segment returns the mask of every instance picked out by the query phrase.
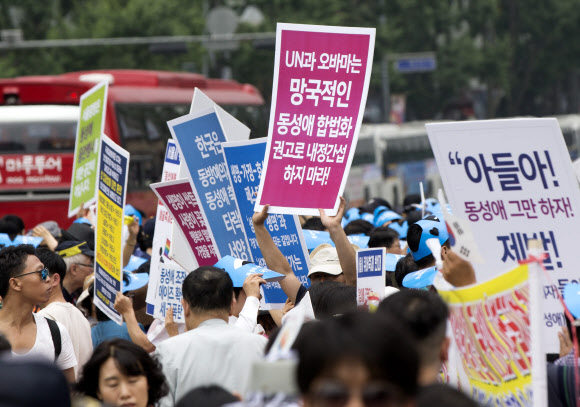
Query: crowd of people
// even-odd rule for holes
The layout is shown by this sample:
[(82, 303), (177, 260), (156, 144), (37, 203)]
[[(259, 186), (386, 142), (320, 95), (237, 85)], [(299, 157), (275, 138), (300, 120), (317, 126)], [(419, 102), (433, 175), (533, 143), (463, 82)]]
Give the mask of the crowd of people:
[[(466, 394), (443, 382), (442, 369), (450, 354), (449, 309), (432, 285), (421, 289), (407, 289), (403, 282), (407, 275), (436, 265), (438, 257), (444, 262), (439, 271), (448, 283), (458, 288), (476, 283), (473, 267), (452, 250), (438, 202), (410, 194), (398, 210), (379, 197), (360, 207), (349, 208), (342, 197), (337, 216), (301, 217), (303, 228), (328, 232), (333, 244), (323, 244), (310, 251), (309, 286), (302, 283), (267, 231), (268, 206), (251, 218), (259, 246), (268, 268), (285, 276), (279, 283), (288, 299), (282, 310), (260, 310), (260, 286), (266, 283), (261, 274), (250, 274), (242, 284), (234, 284), (229, 271), (210, 265), (191, 270), (181, 285), (184, 324), (175, 322), (171, 310), (163, 322), (146, 313), (146, 296), (155, 222), (128, 204), (124, 213), (134, 217), (123, 233), (123, 288), (116, 295), (115, 308), (124, 318), (120, 326), (94, 305), (95, 227), (89, 211), (82, 211), (66, 230), (49, 220), (28, 230), (17, 215), (7, 215), (0, 219), (0, 231), (12, 238), (21, 233), (43, 238), (39, 246), (25, 245), (6, 246), (0, 250), (0, 406), (9, 406), (180, 406), (421, 406), (471, 407), (479, 405)], [(368, 247), (384, 247), (387, 253), (399, 256), (396, 266), (386, 274), (385, 296), (375, 312), (357, 308), (356, 246), (349, 241), (350, 235), (368, 235)], [(559, 358), (548, 366), (549, 406), (576, 406), (573, 367), (576, 361), (568, 330), (564, 328), (560, 340), (562, 345)], [(314, 320), (305, 319), (292, 337), (282, 328), (291, 325), (310, 303)], [(273, 348), (291, 340), (291, 351), (273, 360)], [(425, 242), (434, 238), (439, 241), (442, 250), (434, 255)], [(135, 257), (142, 259), (137, 267), (130, 267)]]

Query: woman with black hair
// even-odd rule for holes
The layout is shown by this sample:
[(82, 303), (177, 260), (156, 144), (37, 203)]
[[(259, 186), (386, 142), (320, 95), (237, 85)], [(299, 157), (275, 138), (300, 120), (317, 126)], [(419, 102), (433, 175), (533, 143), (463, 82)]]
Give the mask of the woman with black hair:
[(113, 339), (102, 343), (96, 348), (90, 360), (85, 364), (79, 381), (76, 386), (76, 390), (83, 394), (97, 399), (112, 406), (122, 406), (143, 407), (156, 406), (159, 400), (168, 393), (168, 387), (159, 362), (140, 347), (128, 341), (121, 339)]

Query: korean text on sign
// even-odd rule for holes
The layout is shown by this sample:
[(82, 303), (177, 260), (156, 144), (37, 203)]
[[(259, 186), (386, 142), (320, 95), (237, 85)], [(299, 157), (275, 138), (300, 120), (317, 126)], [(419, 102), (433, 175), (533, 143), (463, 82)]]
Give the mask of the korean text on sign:
[[(449, 201), (456, 215), (468, 221), (484, 262), (474, 265), (478, 282), (487, 280), (514, 266), (519, 262), (528, 258), (528, 245), (530, 240), (537, 240), (546, 256), (544, 263), (552, 281), (576, 279), (577, 245), (573, 237), (580, 228), (580, 220), (577, 215), (580, 208), (580, 192), (577, 186), (577, 181), (562, 134), (555, 119), (510, 119), (500, 120), (429, 124), (426, 126), (431, 144)], [(561, 306), (555, 298), (547, 296), (543, 299), (542, 308), (552, 326), (546, 324), (543, 337), (547, 352), (555, 352), (559, 347), (555, 323), (562, 312)], [(543, 286), (554, 285), (543, 276)]]
[[(252, 219), (254, 206), (262, 172), (262, 166), (266, 148), (266, 140), (263, 138), (249, 141), (224, 143), (223, 149), (243, 223), (248, 237), (249, 245), (254, 262), (260, 266), (266, 267), (265, 261), (256, 240)], [(270, 214), (265, 224), (274, 242), (289, 262), (294, 273), (305, 287), (309, 287), (307, 255), (306, 250), (302, 243), (297, 220), (295, 215)], [(264, 285), (265, 300), (269, 303), (282, 304), (286, 301), (286, 297), (278, 282), (270, 282)]]
[(262, 179), (255, 210), (259, 211), (265, 204), (269, 204), (273, 213), (307, 214), (318, 215), (317, 208), (326, 208), (332, 216), (338, 208), (337, 198), (343, 191), (357, 139), (367, 94), (374, 47), (375, 29), (278, 24), (273, 99), (267, 152), (265, 158), (265, 175)]
[(83, 94), (80, 101), (80, 115), (75, 144), (75, 148), (68, 217), (74, 216), (83, 204), (87, 206), (95, 202), (96, 184), (96, 168), (99, 150), (99, 140), (104, 129), (106, 104), (107, 100), (108, 82), (102, 82)]
[(198, 202), (191, 188), (191, 185), (187, 179), (180, 179), (150, 185), (179, 226), (199, 266), (213, 265), (219, 260), (216, 251), (216, 245), (209, 232), (204, 218), (199, 208)]
[(95, 305), (108, 316), (118, 324), (122, 324), (122, 317), (114, 308), (115, 295), (121, 289), (122, 273), (122, 247), (123, 209), (125, 204), (129, 157), (128, 153), (105, 136), (102, 136), (101, 142), (98, 177), (98, 195), (97, 214), (98, 222), (96, 234), (95, 281)]
[(221, 143), (225, 142), (226, 138), (215, 110), (211, 108), (212, 112), (199, 116), (193, 113), (168, 122), (171, 133), (179, 148), (182, 162), (186, 164), (193, 193), (199, 197), (200, 212), (206, 220), (217, 245), (218, 257), (228, 255), (245, 260), (251, 260), (245, 232), (241, 217), (236, 205), (234, 192), (225, 165)]

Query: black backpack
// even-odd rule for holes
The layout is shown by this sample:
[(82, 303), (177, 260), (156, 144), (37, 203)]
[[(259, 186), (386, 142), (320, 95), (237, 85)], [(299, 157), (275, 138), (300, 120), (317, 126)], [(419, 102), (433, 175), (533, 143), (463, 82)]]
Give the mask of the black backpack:
[(54, 360), (56, 361), (60, 355), (62, 350), (61, 335), (57, 322), (51, 319), (45, 317), (48, 323), (51, 334), (52, 339), (54, 346), (55, 352), (55, 356)]

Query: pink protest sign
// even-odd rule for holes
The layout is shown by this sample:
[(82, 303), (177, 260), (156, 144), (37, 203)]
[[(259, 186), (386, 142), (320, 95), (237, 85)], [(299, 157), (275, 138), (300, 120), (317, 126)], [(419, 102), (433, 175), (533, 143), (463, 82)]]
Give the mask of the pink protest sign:
[(339, 202), (338, 198), (343, 192), (355, 149), (366, 102), (373, 57), (375, 29), (285, 24), (278, 24), (272, 103), (267, 149), (264, 164), (265, 176), (262, 177), (255, 210), (259, 211), (266, 204), (271, 205), (270, 212), (277, 213), (318, 215), (318, 208), (325, 208), (330, 215), (336, 214)]
[(150, 185), (152, 189), (170, 212), (174, 220), (179, 226), (191, 249), (192, 253), (196, 259), (199, 266), (212, 265), (216, 263), (219, 259), (216, 253), (216, 247), (206, 222), (199, 208), (198, 203), (188, 179), (181, 179), (172, 181), (162, 182)]

